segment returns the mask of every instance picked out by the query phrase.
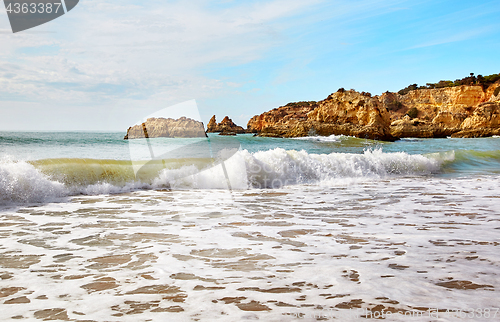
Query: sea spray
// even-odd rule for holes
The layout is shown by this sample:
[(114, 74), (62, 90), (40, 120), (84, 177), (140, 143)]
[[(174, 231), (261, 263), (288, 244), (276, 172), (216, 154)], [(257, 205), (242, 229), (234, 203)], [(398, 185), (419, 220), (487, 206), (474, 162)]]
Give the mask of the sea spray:
[(29, 163), (22, 161), (13, 161), (4, 159), (0, 161), (0, 204), (25, 203), (42, 202), (53, 201), (68, 194), (68, 191), (64, 185), (58, 181), (52, 180), (46, 175), (42, 173)]
[(277, 147), (277, 149), (250, 154), (246, 151), (247, 163), (247, 170), (249, 177), (249, 181), (254, 188), (276, 188), (292, 184), (315, 184), (336, 179), (351, 178), (366, 178), (370, 179), (383, 178), (390, 176), (427, 175), (439, 171), (442, 161), (433, 159), (420, 155), (410, 155), (404, 152), (384, 153), (381, 149), (367, 150), (362, 154), (339, 153), (323, 154), (309, 154), (304, 151), (286, 151)]

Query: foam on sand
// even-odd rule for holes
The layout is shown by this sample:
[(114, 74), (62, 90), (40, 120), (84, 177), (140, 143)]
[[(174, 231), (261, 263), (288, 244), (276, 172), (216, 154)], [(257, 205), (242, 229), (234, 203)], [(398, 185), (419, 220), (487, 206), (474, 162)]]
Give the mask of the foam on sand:
[[(454, 321), (472, 309), (490, 309), (490, 319), (480, 315), (474, 319), (489, 321), (498, 307), (497, 291), (500, 287), (498, 237), (499, 176), (467, 178), (397, 177), (361, 182), (348, 186), (291, 185), (281, 189), (233, 190), (229, 199), (227, 190), (143, 190), (107, 196), (74, 196), (70, 202), (48, 204), (36, 207), (13, 208), (0, 213), (0, 264), (2, 315), (4, 319), (62, 319), (100, 321), (214, 321), (237, 321), (258, 319), (264, 321), (314, 321), (318, 318), (361, 322), (363, 316), (391, 311), (390, 321)], [(430, 316), (428, 312), (439, 312), (439, 317)]]

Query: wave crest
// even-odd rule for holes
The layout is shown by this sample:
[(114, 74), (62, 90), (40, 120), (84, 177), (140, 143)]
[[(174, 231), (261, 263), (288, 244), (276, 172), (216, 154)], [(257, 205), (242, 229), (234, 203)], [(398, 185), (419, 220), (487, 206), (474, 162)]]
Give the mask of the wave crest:
[(0, 204), (23, 203), (29, 203), (55, 201), (59, 198), (67, 195), (68, 191), (62, 183), (52, 180), (46, 175), (42, 173), (32, 165), (23, 161), (16, 162), (14, 161), (0, 161)]
[(127, 161), (80, 159), (53, 159), (30, 162), (0, 161), (0, 203), (8, 203), (47, 202), (63, 196), (82, 194), (93, 195), (125, 192), (141, 189), (238, 189), (261, 188), (280, 188), (284, 186), (302, 184), (326, 184), (347, 179), (373, 179), (399, 176), (428, 175), (439, 171), (443, 163), (452, 160), (455, 155), (411, 155), (404, 152), (384, 153), (381, 149), (367, 150), (362, 154), (341, 153), (321, 154), (310, 154), (305, 151), (285, 150), (281, 148), (251, 153), (246, 150), (239, 151), (230, 158), (220, 164), (208, 159), (181, 159), (142, 161), (140, 171), (133, 171), (138, 163)]
[(384, 153), (381, 149), (373, 150), (366, 150), (363, 154), (333, 153), (327, 155), (309, 154), (304, 151), (287, 151), (278, 148), (274, 150), (259, 152), (252, 154), (247, 153), (246, 159), (250, 185), (259, 188), (274, 188), (292, 184), (312, 184), (348, 178), (382, 178), (397, 175), (427, 175), (439, 171), (442, 161), (420, 155), (410, 155), (404, 152)]

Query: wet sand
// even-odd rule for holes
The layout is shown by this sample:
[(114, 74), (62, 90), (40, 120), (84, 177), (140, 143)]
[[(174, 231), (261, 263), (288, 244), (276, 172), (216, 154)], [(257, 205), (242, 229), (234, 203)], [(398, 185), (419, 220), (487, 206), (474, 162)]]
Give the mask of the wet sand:
[(134, 321), (307, 321), (326, 320), (355, 321), (378, 316), (390, 321), (446, 321), (463, 320), (457, 310), (493, 309), (490, 317), (476, 316), (475, 320), (500, 320), (500, 312), (493, 318), (494, 308), (499, 308), (498, 291), (500, 287), (500, 197), (497, 177), (469, 179), (423, 178), (403, 178), (330, 187), (302, 186), (271, 190), (223, 191), (211, 190), (171, 191), (144, 191), (106, 196), (76, 196), (64, 203), (5, 209), (0, 212), (0, 298), (3, 320)]

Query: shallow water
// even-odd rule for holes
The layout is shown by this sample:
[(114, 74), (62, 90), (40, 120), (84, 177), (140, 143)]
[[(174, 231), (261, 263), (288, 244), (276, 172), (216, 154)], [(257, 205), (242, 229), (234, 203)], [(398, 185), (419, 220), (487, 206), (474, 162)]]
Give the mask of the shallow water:
[[(500, 227), (498, 177), (480, 177), (472, 179), (427, 179), (404, 178), (332, 187), (303, 186), (285, 189), (246, 191), (141, 191), (110, 196), (79, 196), (67, 203), (12, 209), (1, 213), (1, 264), (3, 312), (4, 317), (40, 318), (53, 315), (65, 319), (108, 321), (214, 320), (225, 321), (256, 319), (272, 321), (315, 320), (319, 317), (357, 320), (358, 315), (389, 310), (394, 313), (390, 320), (404, 320), (408, 315), (440, 309), (439, 320), (446, 321), (459, 314), (443, 311), (498, 307), (500, 259), (498, 231)], [(416, 321), (428, 321), (428, 316), (411, 318)]]

